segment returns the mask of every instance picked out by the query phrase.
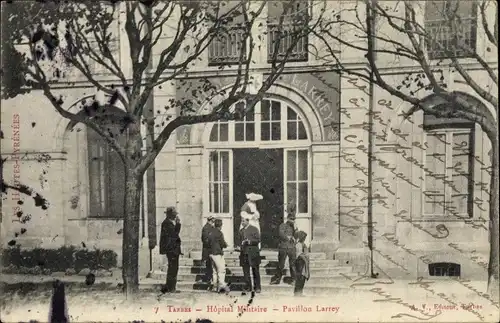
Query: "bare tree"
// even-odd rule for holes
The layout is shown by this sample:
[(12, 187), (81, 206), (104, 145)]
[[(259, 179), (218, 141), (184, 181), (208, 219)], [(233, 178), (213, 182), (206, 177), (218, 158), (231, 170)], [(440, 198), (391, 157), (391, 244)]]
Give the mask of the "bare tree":
[[(310, 10), (296, 11), (299, 0), (289, 0), (281, 2), (283, 13), (276, 22), (278, 32), (268, 70), (261, 82), (252, 75), (256, 56), (264, 37), (255, 33), (262, 25), (262, 13), (268, 5), (267, 1), (173, 1), (81, 2), (72, 4), (54, 3), (40, 5), (34, 2), (23, 2), (8, 5), (16, 8), (10, 12), (4, 27), (9, 29), (3, 43), (3, 55), (8, 58), (4, 65), (3, 98), (9, 98), (35, 90), (43, 92), (53, 108), (73, 125), (79, 123), (99, 134), (120, 157), (125, 172), (125, 208), (123, 234), (123, 277), (127, 295), (138, 292), (138, 261), (140, 198), (144, 174), (177, 128), (184, 125), (242, 118), (260, 100), (286, 67), (289, 57), (297, 43), (315, 28), (323, 18), (323, 11), (313, 18), (306, 13)], [(212, 42), (227, 36), (234, 26), (242, 30), (237, 63), (219, 67), (230, 70), (235, 82), (226, 90), (219, 89), (207, 80), (192, 91), (193, 97), (173, 100), (165, 109), (175, 109), (179, 112), (171, 121), (155, 120), (153, 111), (148, 111), (147, 103), (156, 86), (183, 78), (202, 56)], [(74, 82), (70, 74), (76, 71), (87, 83), (111, 98), (106, 103), (97, 100), (82, 103), (80, 112), (72, 113), (63, 108), (64, 99), (54, 93), (54, 83)], [(117, 35), (112, 27), (118, 19), (124, 26), (124, 33), (130, 52), (130, 63), (125, 66), (118, 61), (112, 47), (113, 42)], [(193, 102), (202, 98), (211, 103), (209, 113), (199, 114), (193, 107)], [(153, 125), (160, 130), (158, 134), (146, 133), (148, 145), (143, 147), (144, 133), (141, 133), (141, 125)], [(107, 81), (95, 75), (95, 65), (104, 70), (113, 78)], [(230, 108), (238, 101), (246, 101), (245, 111), (236, 111)], [(286, 19), (294, 28), (283, 28)], [(158, 55), (153, 54), (155, 48), (161, 48)], [(121, 106), (118, 110), (109, 106)], [(127, 68), (132, 71), (129, 76)]]
[[(498, 118), (498, 98), (495, 93), (498, 85), (498, 75), (495, 64), (476, 51), (463, 33), (464, 18), (459, 11), (462, 1), (435, 1), (442, 6), (433, 8), (445, 23), (441, 25), (450, 36), (448, 44), (443, 44), (437, 37), (440, 32), (432, 32), (422, 20), (422, 2), (412, 1), (391, 1), (361, 0), (342, 12), (336, 12), (337, 19), (329, 21), (322, 21), (317, 29), (311, 32), (322, 41), (314, 51), (327, 65), (344, 73), (376, 85), (392, 95), (410, 104), (414, 107), (405, 113), (408, 118), (418, 110), (437, 117), (452, 118), (461, 118), (479, 124), (491, 142), (492, 147), (489, 197), (489, 213), (490, 249), (488, 272), (488, 289), (498, 288), (499, 237), (498, 136), (498, 125), (494, 118)], [(498, 4), (493, 1), (483, 0), (470, 3), (473, 10), (477, 10), (477, 24), (485, 31), (486, 53), (497, 51), (498, 43), (497, 25), (498, 17)], [(470, 91), (492, 106), (495, 114), (487, 110), (480, 108), (476, 102), (466, 99), (457, 92), (448, 89), (442, 78), (444, 66), (454, 70), (463, 78)], [(398, 61), (404, 60), (407, 66), (414, 66), (403, 82), (394, 82), (393, 76), (385, 74), (382, 70), (383, 61), (377, 58), (381, 56)], [(357, 51), (360, 57), (364, 57), (369, 68), (365, 71), (353, 70), (344, 63), (336, 44), (352, 51)], [(484, 82), (478, 82), (461, 58), (465, 54), (471, 60), (480, 65), (484, 72)], [(424, 98), (432, 94), (449, 103), (446, 108), (430, 106)], [(337, 31), (350, 29), (356, 39), (347, 39)], [(429, 50), (439, 51), (440, 55), (439, 59), (429, 56)], [(488, 12), (496, 12), (495, 23), (491, 22)], [(346, 13), (356, 18), (350, 19), (342, 18)]]

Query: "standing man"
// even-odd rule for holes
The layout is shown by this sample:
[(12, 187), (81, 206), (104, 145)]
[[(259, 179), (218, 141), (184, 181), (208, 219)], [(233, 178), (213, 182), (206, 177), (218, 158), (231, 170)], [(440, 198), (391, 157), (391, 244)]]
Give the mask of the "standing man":
[[(244, 292), (253, 291), (257, 293), (261, 293), (261, 282), (259, 268), (261, 260), (260, 257), (260, 250), (259, 246), (260, 242), (260, 233), (258, 229), (250, 224), (251, 219), (249, 215), (242, 218), (242, 227), (240, 231), (241, 250), (240, 257), (240, 265), (242, 266), (246, 285)], [(250, 274), (250, 269), (252, 270), (253, 280), (253, 290), (252, 287), (252, 282)]]
[(209, 254), (213, 268), (213, 274), (212, 281), (214, 286), (213, 290), (217, 292), (230, 292), (225, 282), (225, 273), (226, 268), (223, 249), (228, 247), (221, 230), (223, 223), (221, 219), (215, 219), (214, 224), (214, 228), (208, 238), (210, 247)]
[(288, 256), (290, 274), (292, 281), (289, 283), (294, 284), (295, 280), (295, 266), (296, 254), (295, 241), (294, 237), (296, 232), (295, 219), (295, 211), (293, 207), (288, 210), (287, 221), (279, 226), (279, 237), (280, 241), (279, 246), (278, 261), (278, 265), (277, 272), (271, 280), (271, 284), (275, 285), (280, 283), (283, 275), (286, 257)]
[[(212, 279), (213, 273), (211, 259), (209, 256), (210, 247), (209, 242), (209, 237), (212, 232), (214, 228), (214, 222), (215, 218), (213, 216), (209, 216), (205, 225), (203, 226), (202, 231), (201, 239), (202, 243), (202, 259), (205, 263), (205, 275), (202, 281), (208, 283), (212, 286)], [(208, 287), (211, 288), (211, 286)]]
[(166, 219), (162, 222), (160, 240), (160, 254), (165, 254), (168, 261), (166, 284), (164, 291), (170, 293), (176, 293), (180, 292), (176, 288), (177, 278), (179, 263), (179, 257), (181, 254), (181, 240), (179, 236), (181, 225), (179, 217), (175, 207), (168, 207), (166, 210)]

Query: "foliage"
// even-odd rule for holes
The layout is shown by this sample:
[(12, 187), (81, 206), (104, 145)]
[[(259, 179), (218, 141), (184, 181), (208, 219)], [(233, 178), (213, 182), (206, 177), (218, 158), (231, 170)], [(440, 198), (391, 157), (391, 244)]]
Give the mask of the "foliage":
[[(259, 102), (286, 67), (294, 47), (313, 30), (324, 17), (324, 9), (312, 16), (308, 14), (310, 7), (301, 0), (267, 1), (172, 1), (91, 1), (42, 3), (30, 1), (22, 1), (3, 6), (2, 55), (8, 59), (3, 62), (2, 98), (12, 98), (35, 90), (43, 94), (52, 108), (69, 121), (69, 129), (81, 123), (102, 137), (109, 147), (119, 155), (125, 170), (125, 209), (123, 233), (123, 267), (127, 290), (138, 287), (138, 262), (140, 190), (144, 173), (153, 162), (176, 129), (185, 125), (241, 118)], [(189, 96), (172, 98), (166, 106), (157, 108), (148, 105), (152, 94), (168, 82), (170, 86), (182, 87), (193, 68), (204, 61), (204, 55), (212, 43), (230, 38), (236, 29), (241, 31), (241, 39), (231, 41), (239, 45), (236, 63), (218, 65), (215, 74), (223, 73), (233, 80), (228, 88), (217, 87), (207, 76), (200, 85), (191, 89)], [(269, 59), (267, 71), (260, 78), (252, 75), (259, 66), (256, 57), (267, 42), (267, 31), (263, 23), (263, 13), (267, 7), (279, 10), (275, 20), (276, 33), (273, 53)], [(89, 100), (79, 102), (77, 112), (69, 111), (65, 98), (57, 90), (58, 84), (72, 85), (78, 83), (95, 89), (97, 93)], [(230, 109), (239, 101), (246, 101), (245, 110), (237, 112)], [(201, 100), (208, 103), (208, 111), (200, 111), (195, 102)], [(326, 8), (326, 1), (319, 1), (315, 5)]]
[(95, 250), (77, 249), (73, 246), (66, 246), (56, 249), (51, 249), (35, 248), (30, 250), (21, 248), (17, 246), (4, 249), (2, 255), (2, 265), (7, 266), (12, 265), (18, 267), (34, 268), (39, 266), (42, 270), (47, 269), (53, 272), (60, 272), (72, 269), (79, 271), (84, 268), (88, 268), (92, 270), (117, 268), (117, 256), (115, 252), (111, 250)]
[[(139, 173), (143, 172), (152, 162), (169, 137), (173, 130), (181, 125), (241, 117), (228, 109), (239, 100), (247, 100), (247, 111), (251, 109), (282, 72), (295, 45), (308, 34), (307, 28), (291, 28), (276, 37), (275, 48), (285, 48), (279, 55), (275, 50), (270, 67), (270, 72), (261, 83), (251, 77), (251, 70), (256, 63), (256, 51), (262, 47), (267, 30), (254, 38), (252, 29), (262, 27), (261, 14), (268, 5), (266, 1), (252, 4), (245, 1), (200, 1), (196, 3), (181, 1), (124, 2), (115, 1), (111, 4), (107, 2), (52, 3), (48, 5), (32, 2), (23, 2), (4, 7), (5, 24), (3, 39), (3, 56), (9, 57), (4, 66), (3, 98), (10, 98), (39, 88), (58, 112), (74, 123), (83, 123), (105, 138), (109, 145), (122, 156), (124, 163)], [(231, 89), (220, 89), (213, 85), (208, 78), (197, 89), (192, 89), (190, 97), (173, 99), (162, 113), (170, 113), (177, 109), (177, 116), (167, 126), (164, 121), (155, 123), (154, 118), (145, 108), (147, 101), (156, 86), (181, 78), (199, 62), (211, 43), (227, 38), (234, 29), (242, 29), (241, 47), (238, 62), (219, 66), (219, 70), (230, 70), (235, 79)], [(96, 104), (96, 100), (82, 101), (80, 113), (70, 113), (64, 107), (64, 97), (55, 95), (52, 90), (53, 83), (71, 83), (83, 79), (110, 98), (106, 105)], [(116, 138), (125, 134), (125, 129), (137, 133), (141, 124), (155, 124), (161, 131), (157, 138), (147, 147), (148, 153), (142, 156), (137, 153), (141, 144), (133, 140), (122, 146)], [(314, 28), (313, 20), (307, 14), (307, 6), (296, 12), (292, 9), (301, 2), (294, 0), (288, 0), (280, 3), (269, 3), (269, 7), (278, 7), (282, 14), (276, 24), (309, 24)], [(197, 115), (193, 102), (202, 97), (214, 103), (212, 110), (203, 115)], [(114, 46), (118, 41), (122, 44), (123, 35), (128, 42), (130, 61), (120, 61)], [(111, 86), (106, 85), (96, 73), (96, 65), (114, 80)], [(110, 105), (120, 106), (127, 114), (117, 115), (105, 108)], [(110, 124), (119, 125), (122, 130), (119, 135), (108, 130)], [(121, 26), (116, 22), (121, 19), (125, 21)], [(322, 20), (322, 13), (314, 21)], [(107, 121), (103, 125), (98, 119)]]
[[(498, 110), (498, 98), (494, 90), (498, 83), (498, 75), (487, 57), (492, 47), (498, 47), (498, 41), (491, 18), (488, 13), (489, 9), (496, 9), (497, 4), (492, 1), (462, 2), (431, 1), (423, 3), (408, 1), (391, 2), (372, 0), (357, 1), (350, 9), (338, 15), (336, 20), (322, 21), (317, 29), (311, 31), (320, 41), (320, 45), (315, 46), (315, 52), (325, 61), (325, 65), (334, 66), (346, 73), (376, 84), (394, 96), (421, 109), (427, 109), (421, 103), (427, 95), (436, 94), (459, 107), (464, 105), (465, 109), (455, 109), (455, 115), (476, 122), (477, 116), (466, 111), (474, 108), (453, 94), (453, 90), (449, 90), (444, 75), (452, 71), (461, 77), (473, 93)], [(364, 59), (369, 68), (364, 71), (352, 69), (342, 60), (340, 47)], [(480, 38), (464, 30), (464, 25), (477, 8), (477, 24), (483, 28), (486, 37)], [(395, 68), (399, 66), (407, 67), (406, 77), (402, 81), (394, 82), (391, 75), (384, 74), (382, 69), (390, 67)], [(475, 63), (486, 72), (488, 79), (481, 83), (473, 77), (473, 71), (466, 66), (463, 57), (468, 58), (468, 63)], [(421, 19), (424, 12), (433, 11), (434, 18), (442, 21), (439, 32), (435, 32)], [(477, 39), (483, 39), (486, 51), (483, 55), (477, 46)], [(487, 123), (481, 126), (496, 133), (496, 124)], [(345, 35), (337, 31), (346, 30), (352, 41), (347, 41)], [(437, 111), (428, 108), (425, 112), (436, 115)], [(349, 12), (352, 19), (343, 19)], [(445, 43), (440, 37), (449, 37)]]

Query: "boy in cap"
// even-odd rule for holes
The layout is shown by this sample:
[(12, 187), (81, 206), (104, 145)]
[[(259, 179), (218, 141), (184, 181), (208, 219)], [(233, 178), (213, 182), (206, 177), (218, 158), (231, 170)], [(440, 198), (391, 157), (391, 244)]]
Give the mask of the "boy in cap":
[(294, 265), (295, 267), (296, 280), (295, 281), (294, 296), (302, 296), (305, 283), (310, 277), (309, 262), (309, 257), (308, 248), (305, 243), (307, 237), (307, 233), (303, 231), (298, 231), (296, 234), (296, 241), (297, 239), (296, 248), (296, 252), (297, 258)]

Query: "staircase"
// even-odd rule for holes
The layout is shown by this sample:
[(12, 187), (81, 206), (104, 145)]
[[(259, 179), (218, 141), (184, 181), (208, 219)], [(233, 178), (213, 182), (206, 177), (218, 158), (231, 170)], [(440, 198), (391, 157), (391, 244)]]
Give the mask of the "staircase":
[[(327, 288), (338, 287), (340, 280), (346, 281), (351, 277), (358, 276), (353, 270), (351, 266), (340, 265), (338, 260), (327, 260), (325, 253), (310, 253), (310, 279), (306, 284), (306, 288), (316, 287), (317, 288)], [(201, 251), (193, 251), (187, 256), (181, 257), (179, 262), (178, 283), (178, 288), (182, 289), (207, 290), (208, 285), (200, 281), (204, 277), (205, 267), (201, 260)], [(261, 262), (260, 269), (262, 290), (279, 289), (292, 289), (288, 283), (291, 277), (285, 276), (283, 281), (278, 285), (270, 285), (271, 277), (277, 272), (278, 256), (278, 251), (263, 250), (261, 253)], [(226, 251), (224, 255), (226, 262), (226, 281), (230, 286), (231, 290), (242, 290), (244, 284), (243, 271), (239, 264), (239, 252)], [(166, 264), (161, 271), (154, 271), (148, 276), (158, 280), (165, 281), (166, 277)], [(289, 274), (287, 258), (285, 265), (286, 276)]]

